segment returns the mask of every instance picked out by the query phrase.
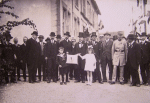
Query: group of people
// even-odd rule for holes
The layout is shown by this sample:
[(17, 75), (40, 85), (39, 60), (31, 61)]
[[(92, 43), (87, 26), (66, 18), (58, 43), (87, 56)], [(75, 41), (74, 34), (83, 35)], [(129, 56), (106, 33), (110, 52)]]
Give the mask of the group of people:
[[(9, 73), (11, 78), (10, 82), (16, 83), (16, 77), (15, 79), (16, 70), (17, 68), (17, 80), (20, 81), (20, 70), (23, 70), (23, 77), (25, 82), (27, 77), (26, 74), (26, 68), (28, 69), (29, 79), (29, 83), (40, 82), (42, 77), (41, 76), (41, 71), (43, 71), (43, 81), (47, 81), (49, 84), (53, 79), (53, 83), (54, 82), (60, 81), (60, 85), (66, 84), (70, 80), (75, 79), (75, 83), (83, 82), (84, 84), (87, 79), (87, 85), (90, 85), (98, 80), (99, 83), (102, 84), (105, 82), (109, 82), (111, 84), (115, 84), (116, 81), (119, 81), (122, 85), (126, 83), (130, 80), (130, 77), (132, 77), (132, 81), (131, 86), (135, 86), (140, 87), (140, 82), (138, 69), (140, 68), (142, 79), (144, 85), (148, 86), (149, 78), (150, 48), (150, 44), (149, 39), (145, 33), (141, 34), (139, 39), (133, 34), (129, 34), (127, 38), (119, 31), (115, 39), (111, 39), (111, 34), (106, 33), (98, 40), (96, 32), (92, 32), (91, 35), (87, 32), (79, 32), (78, 38), (78, 42), (74, 38), (70, 40), (69, 37), (71, 37), (69, 32), (64, 33), (64, 37), (63, 41), (60, 34), (56, 36), (54, 32), (51, 32), (49, 37), (44, 41), (44, 35), (38, 35), (38, 31), (34, 31), (31, 38), (29, 39), (26, 37), (23, 38), (23, 44), (21, 45), (18, 44), (18, 39), (14, 37), (14, 44), (10, 43), (10, 41), (13, 37), (11, 36), (10, 32), (6, 32), (1, 38), (1, 42), (0, 46), (1, 52), (1, 68), (4, 68), (5, 72), (5, 79), (6, 83), (9, 83), (9, 77), (8, 75)], [(78, 59), (78, 64), (70, 64), (66, 63), (67, 59), (67, 55), (76, 55)], [(107, 79), (106, 74), (106, 68), (107, 64), (109, 68), (109, 79)], [(38, 70), (38, 81), (36, 76)], [(38, 36), (39, 42), (36, 41)], [(100, 71), (100, 67), (102, 68)], [(7, 71), (11, 70), (11, 72)]]

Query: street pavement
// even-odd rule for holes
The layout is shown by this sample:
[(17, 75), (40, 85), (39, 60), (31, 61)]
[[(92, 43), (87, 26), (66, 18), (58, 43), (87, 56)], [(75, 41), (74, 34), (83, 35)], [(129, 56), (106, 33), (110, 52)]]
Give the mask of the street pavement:
[(74, 80), (72, 80), (66, 85), (60, 85), (58, 81), (57, 83), (52, 82), (48, 84), (47, 82), (43, 82), (30, 84), (31, 83), (21, 81), (17, 83), (8, 84), (2, 85), (0, 87), (0, 103), (150, 103), (150, 86), (146, 86), (142, 85), (141, 87), (130, 87), (129, 84), (121, 85), (118, 83), (114, 84), (116, 85), (111, 85), (108, 83), (100, 84), (97, 82), (92, 84), (92, 86), (87, 86), (86, 83), (74, 83)]

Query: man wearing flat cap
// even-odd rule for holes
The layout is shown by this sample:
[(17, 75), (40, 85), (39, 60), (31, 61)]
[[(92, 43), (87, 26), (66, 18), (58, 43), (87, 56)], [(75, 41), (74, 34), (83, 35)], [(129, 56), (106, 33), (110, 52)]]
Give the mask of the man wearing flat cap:
[(39, 43), (38, 41), (40, 52), (38, 63), (38, 77), (40, 82), (41, 80), (41, 71), (43, 67), (43, 81), (46, 81), (46, 77), (45, 64), (44, 50), (45, 43), (43, 42), (44, 36), (43, 35), (39, 35), (38, 39), (39, 37)]
[(135, 86), (139, 87), (140, 85), (140, 81), (139, 77), (138, 68), (141, 58), (140, 46), (135, 42), (135, 35), (133, 34), (129, 34), (127, 38), (128, 40), (128, 53), (127, 60), (126, 69), (128, 69), (132, 77), (132, 82), (130, 86)]
[(144, 85), (148, 86), (149, 78), (149, 69), (150, 55), (150, 43), (146, 41), (147, 36), (145, 32), (144, 32), (142, 33), (141, 33), (140, 37), (141, 41), (140, 45), (141, 55), (141, 61), (140, 66), (141, 72), (143, 83)]
[[(77, 72), (77, 81), (74, 82), (77, 83), (81, 81), (83, 82), (81, 83), (85, 83), (85, 73), (84, 68), (85, 64), (85, 60), (82, 60), (80, 56), (78, 58)], [(79, 37), (78, 35), (79, 39), (79, 41), (80, 42), (76, 43), (75, 48), (76, 54), (80, 53), (82, 56), (86, 54), (87, 46), (83, 40), (83, 32), (79, 32)]]
[(104, 38), (104, 41), (102, 41), (101, 46), (101, 63), (103, 78), (103, 82), (107, 82), (106, 73), (106, 66), (108, 63), (109, 71), (109, 79), (111, 82), (112, 78), (113, 67), (112, 64), (112, 56), (111, 52), (113, 41), (111, 40), (110, 39), (111, 34), (107, 33), (105, 33), (104, 36), (105, 40)]
[(45, 46), (45, 59), (47, 63), (47, 67), (48, 65), (47, 70), (47, 74), (48, 78), (47, 76), (48, 80), (47, 83), (50, 83), (51, 81), (52, 78), (54, 80), (52, 81), (56, 83), (57, 82), (56, 79), (56, 71), (57, 73), (56, 68), (56, 58), (58, 51), (58, 45), (56, 41), (54, 40), (56, 35), (54, 34), (56, 33), (52, 32), (50, 34), (50, 42), (46, 43)]
[[(64, 32), (65, 39), (61, 41), (60, 46), (64, 47), (64, 52), (70, 54), (71, 52), (72, 44), (70, 40), (69, 39), (70, 35), (71, 37), (70, 32), (66, 32), (65, 34)], [(66, 79), (68, 83), (69, 81), (68, 76), (68, 72), (70, 72), (70, 66), (68, 64), (68, 71), (66, 75)]]
[(91, 38), (91, 42), (89, 44), (93, 46), (91, 47), (93, 47), (96, 59), (96, 68), (94, 72), (93, 73), (93, 82), (97, 82), (96, 81), (97, 76), (98, 78), (99, 83), (103, 84), (101, 83), (103, 83), (101, 78), (101, 74), (99, 66), (100, 61), (99, 63), (100, 57), (100, 51), (99, 47), (100, 47), (98, 42), (96, 41), (97, 37), (96, 32), (92, 32)]
[(26, 46), (27, 50), (27, 63), (29, 75), (29, 83), (32, 83), (37, 82), (36, 79), (36, 71), (38, 66), (37, 62), (38, 64), (38, 60), (40, 52), (39, 45), (36, 40), (38, 35), (38, 33), (39, 32), (35, 31), (31, 34), (33, 36), (29, 39), (28, 40), (26, 44), (27, 48)]
[(6, 83), (9, 83), (9, 79), (8, 72), (7, 70), (11, 70), (12, 72), (10, 78), (11, 76), (11, 78), (10, 82), (14, 83), (18, 83), (16, 81), (15, 75), (14, 60), (14, 55), (13, 46), (10, 42), (10, 41), (13, 37), (11, 35), (9, 31), (7, 31), (4, 36), (6, 37), (6, 43), (4, 48), (2, 52), (3, 57), (3, 61), (4, 60), (6, 64), (4, 68), (5, 70), (5, 79)]

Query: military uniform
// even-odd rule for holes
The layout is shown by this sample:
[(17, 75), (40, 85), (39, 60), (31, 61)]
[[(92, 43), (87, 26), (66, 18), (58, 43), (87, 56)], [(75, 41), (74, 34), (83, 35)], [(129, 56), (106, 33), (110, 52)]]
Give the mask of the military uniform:
[[(113, 42), (112, 50), (112, 54), (113, 64), (115, 66), (125, 66), (127, 59), (127, 43), (122, 40), (121, 41), (117, 40)], [(123, 79), (124, 69), (120, 69), (120, 82), (123, 82)], [(113, 80), (111, 81), (115, 82), (116, 78), (116, 69), (118, 68), (114, 68), (113, 73), (113, 78), (112, 76)]]

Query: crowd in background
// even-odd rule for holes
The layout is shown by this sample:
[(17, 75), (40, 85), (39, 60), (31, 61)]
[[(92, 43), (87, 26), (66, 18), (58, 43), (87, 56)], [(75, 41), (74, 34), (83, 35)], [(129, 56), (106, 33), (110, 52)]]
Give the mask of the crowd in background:
[[(38, 83), (43, 80), (48, 82), (47, 83), (60, 81), (60, 85), (66, 84), (71, 80), (75, 79), (75, 84), (80, 82), (84, 83), (88, 80), (88, 85), (97, 81), (101, 84), (105, 82), (109, 82), (111, 84), (115, 84), (117, 80), (122, 85), (129, 82), (132, 76), (132, 81), (130, 86), (135, 86), (140, 87), (140, 82), (139, 75), (141, 74), (142, 80), (142, 84), (148, 86), (150, 76), (149, 78), (150, 48), (150, 38), (145, 33), (141, 33), (140, 37), (138, 38), (133, 34), (129, 34), (127, 38), (120, 32), (115, 36), (111, 40), (111, 34), (106, 33), (98, 38), (95, 31), (90, 34), (88, 32), (79, 32), (78, 38), (78, 42), (74, 38), (70, 40), (71, 36), (69, 32), (64, 33), (64, 39), (61, 38), (61, 35), (57, 35), (53, 32), (50, 33), (50, 37), (46, 38), (44, 43), (44, 35), (38, 35), (38, 31), (34, 31), (31, 38), (23, 37), (23, 44), (19, 46), (17, 37), (13, 38), (8, 30), (7, 32), (0, 36), (1, 41), (0, 48), (0, 70), (3, 71), (4, 75), (0, 74), (5, 78), (5, 83), (10, 83), (8, 82), (17, 83), (17, 81), (21, 81), (20, 76), (20, 69), (23, 73), (23, 78), (26, 83), (27, 79), (27, 69), (28, 71), (29, 83)], [(77, 55), (78, 59), (78, 64), (66, 64), (67, 59), (67, 55)], [(109, 69), (109, 77), (107, 80), (106, 73), (106, 68), (107, 64)], [(15, 43), (9, 43), (12, 38)], [(37, 37), (40, 40), (37, 43)], [(138, 70), (140, 69), (140, 74), (139, 74)], [(38, 75), (36, 74), (38, 70)], [(43, 76), (40, 75), (43, 74)]]

